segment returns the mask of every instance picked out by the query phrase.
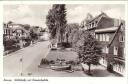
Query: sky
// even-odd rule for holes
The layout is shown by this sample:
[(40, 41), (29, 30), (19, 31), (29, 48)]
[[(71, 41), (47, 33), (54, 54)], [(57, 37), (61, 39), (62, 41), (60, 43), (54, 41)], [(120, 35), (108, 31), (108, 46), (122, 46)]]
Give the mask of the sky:
[[(44, 5), (22, 5), (18, 4), (16, 5), (4, 5), (3, 8), (3, 18), (4, 22), (12, 21), (16, 23), (25, 24), (29, 24), (33, 26), (40, 26), (44, 28), (45, 26), (46, 28), (46, 23), (45, 25), (46, 20), (46, 16), (48, 13), (49, 9), (53, 8), (52, 7), (52, 4), (46, 5), (42, 4)], [(121, 4), (66, 4), (67, 15), (66, 18), (68, 23), (81, 23), (82, 19), (83, 21), (85, 17), (86, 18), (87, 13), (93, 14), (91, 15), (94, 16), (94, 17), (101, 13), (101, 12), (105, 12), (108, 16), (113, 17), (111, 18), (124, 19), (125, 17), (125, 6)]]

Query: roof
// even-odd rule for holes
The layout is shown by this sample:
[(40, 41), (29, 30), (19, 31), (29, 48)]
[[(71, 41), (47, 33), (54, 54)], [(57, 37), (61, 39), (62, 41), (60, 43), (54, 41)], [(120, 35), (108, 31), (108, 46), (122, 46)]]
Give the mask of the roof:
[(121, 23), (115, 33), (112, 39), (108, 45), (108, 47), (111, 46), (111, 45), (115, 38), (118, 33), (118, 32), (123, 24), (124, 23)]
[(104, 15), (107, 17), (108, 17), (106, 13), (102, 12), (102, 13), (95, 17), (87, 23), (87, 24), (91, 22), (100, 17)]
[(112, 32), (117, 30), (119, 28), (117, 27), (109, 27), (109, 28), (97, 29), (96, 28), (95, 33), (99, 33), (108, 32)]
[(22, 30), (26, 33), (28, 33), (30, 32), (25, 29), (21, 27), (19, 28), (17, 28), (13, 29), (15, 33), (16, 30)]

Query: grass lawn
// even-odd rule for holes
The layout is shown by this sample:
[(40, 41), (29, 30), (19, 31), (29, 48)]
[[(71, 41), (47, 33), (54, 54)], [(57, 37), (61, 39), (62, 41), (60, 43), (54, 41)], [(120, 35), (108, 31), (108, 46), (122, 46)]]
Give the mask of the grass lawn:
[(65, 59), (67, 61), (72, 61), (77, 60), (78, 55), (77, 54), (77, 53), (73, 51), (63, 50), (51, 50), (47, 56), (46, 59), (49, 60), (63, 59)]

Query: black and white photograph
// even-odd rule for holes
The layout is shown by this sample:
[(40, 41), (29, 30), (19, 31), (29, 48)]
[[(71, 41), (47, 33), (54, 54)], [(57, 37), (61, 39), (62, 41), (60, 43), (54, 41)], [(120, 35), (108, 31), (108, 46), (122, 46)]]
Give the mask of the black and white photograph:
[(126, 17), (125, 12), (126, 14), (125, 4), (93, 4), (95, 3), (89, 4), (84, 3), (82, 4), (69, 4), (65, 3), (61, 4), (57, 4), (4, 4), (3, 7), (3, 48), (4, 46), (3, 53), (3, 77), (124, 77), (126, 72), (125, 59), (126, 61), (125, 41)]

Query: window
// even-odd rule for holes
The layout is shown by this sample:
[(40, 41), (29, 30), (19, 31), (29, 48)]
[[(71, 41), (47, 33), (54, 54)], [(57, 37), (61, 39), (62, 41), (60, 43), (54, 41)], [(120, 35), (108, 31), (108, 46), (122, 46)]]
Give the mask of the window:
[(119, 40), (120, 42), (124, 42), (124, 36), (122, 35), (120, 35)]
[(90, 23), (90, 27), (91, 29), (91, 25)]
[(105, 47), (103, 47), (102, 50), (103, 53), (105, 53)]
[(98, 21), (95, 21), (95, 23), (96, 25)]
[(5, 28), (4, 30), (4, 35), (5, 33)]
[(97, 21), (95, 21), (95, 28), (97, 25)]
[(104, 38), (106, 42), (106, 34), (104, 34)]
[(109, 41), (109, 36), (110, 35), (106, 34), (106, 41)]
[(118, 47), (114, 46), (114, 55), (118, 55)]
[(8, 30), (8, 34), (10, 35), (10, 30)]
[(101, 34), (102, 37), (102, 41), (104, 41), (103, 34)]
[(102, 34), (99, 34), (100, 39), (99, 37), (100, 41), (102, 41)]
[(106, 47), (106, 53), (110, 52), (109, 51), (108, 47), (106, 45), (105, 49)]
[(103, 41), (105, 41), (105, 34), (103, 34)]
[(104, 53), (108, 53), (109, 51), (108, 47), (106, 45), (104, 48), (103, 46), (102, 52)]
[(98, 34), (96, 34), (96, 38), (98, 41)]
[(94, 27), (94, 23), (92, 23), (92, 27)]

